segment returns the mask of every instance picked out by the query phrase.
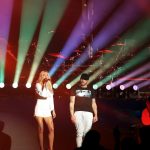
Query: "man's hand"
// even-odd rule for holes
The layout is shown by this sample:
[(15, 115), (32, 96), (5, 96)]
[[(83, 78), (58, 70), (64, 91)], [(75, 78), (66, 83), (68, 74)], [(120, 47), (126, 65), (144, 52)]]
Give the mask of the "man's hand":
[(97, 122), (98, 120), (98, 118), (96, 114), (93, 118), (93, 123)]

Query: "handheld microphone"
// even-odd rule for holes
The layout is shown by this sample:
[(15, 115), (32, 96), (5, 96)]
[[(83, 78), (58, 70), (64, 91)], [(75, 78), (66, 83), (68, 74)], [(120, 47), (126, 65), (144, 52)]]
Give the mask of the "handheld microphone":
[(49, 79), (46, 78), (42, 81), (45, 83), (51, 80), (48, 78)]

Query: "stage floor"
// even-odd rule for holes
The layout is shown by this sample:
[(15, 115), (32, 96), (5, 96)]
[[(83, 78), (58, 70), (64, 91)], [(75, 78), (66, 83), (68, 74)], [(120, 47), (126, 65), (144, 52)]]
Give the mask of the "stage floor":
[[(0, 122), (4, 122), (4, 128), (2, 132), (8, 135), (11, 139), (11, 150), (38, 150), (38, 143), (37, 136), (36, 123), (33, 116), (33, 112), (36, 101), (33, 96), (29, 95), (13, 95), (7, 94), (0, 94)], [(122, 137), (130, 133), (130, 128), (136, 126), (140, 126), (141, 124), (140, 118), (141, 112), (144, 108), (145, 104), (144, 100), (138, 100), (132, 99), (128, 100), (120, 99), (97, 99), (98, 109), (99, 113), (99, 121), (93, 125), (93, 129), (95, 129), (99, 131), (101, 135), (101, 143), (106, 149), (113, 150), (114, 146), (113, 130), (115, 126), (119, 126)], [(69, 114), (69, 97), (65, 96), (55, 96), (55, 107), (57, 116), (54, 120), (55, 128), (55, 137), (54, 150), (74, 150), (75, 146), (75, 130), (73, 125), (70, 121)], [(45, 129), (45, 136), (47, 132)], [(47, 145), (47, 142), (44, 144)]]

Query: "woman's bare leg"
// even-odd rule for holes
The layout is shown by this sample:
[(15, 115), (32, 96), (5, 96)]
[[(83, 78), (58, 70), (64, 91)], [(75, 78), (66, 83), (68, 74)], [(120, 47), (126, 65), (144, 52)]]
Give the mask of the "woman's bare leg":
[(44, 118), (44, 119), (49, 131), (48, 135), (49, 143), (49, 150), (53, 150), (54, 136), (54, 128), (53, 121), (52, 117), (48, 117)]
[(36, 117), (36, 120), (38, 124), (38, 136), (40, 148), (40, 150), (44, 150), (43, 137), (44, 127), (43, 122), (43, 118), (41, 117)]

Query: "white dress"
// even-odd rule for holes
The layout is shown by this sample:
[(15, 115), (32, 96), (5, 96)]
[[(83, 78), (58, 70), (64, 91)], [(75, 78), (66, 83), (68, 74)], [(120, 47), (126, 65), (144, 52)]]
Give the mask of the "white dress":
[(51, 111), (54, 110), (54, 104), (53, 93), (50, 91), (45, 87), (44, 86), (43, 90), (41, 84), (37, 83), (36, 84), (36, 92), (39, 96), (46, 97), (46, 99), (37, 99), (37, 103), (36, 103), (34, 112), (34, 116), (44, 117), (48, 117), (51, 116)]

